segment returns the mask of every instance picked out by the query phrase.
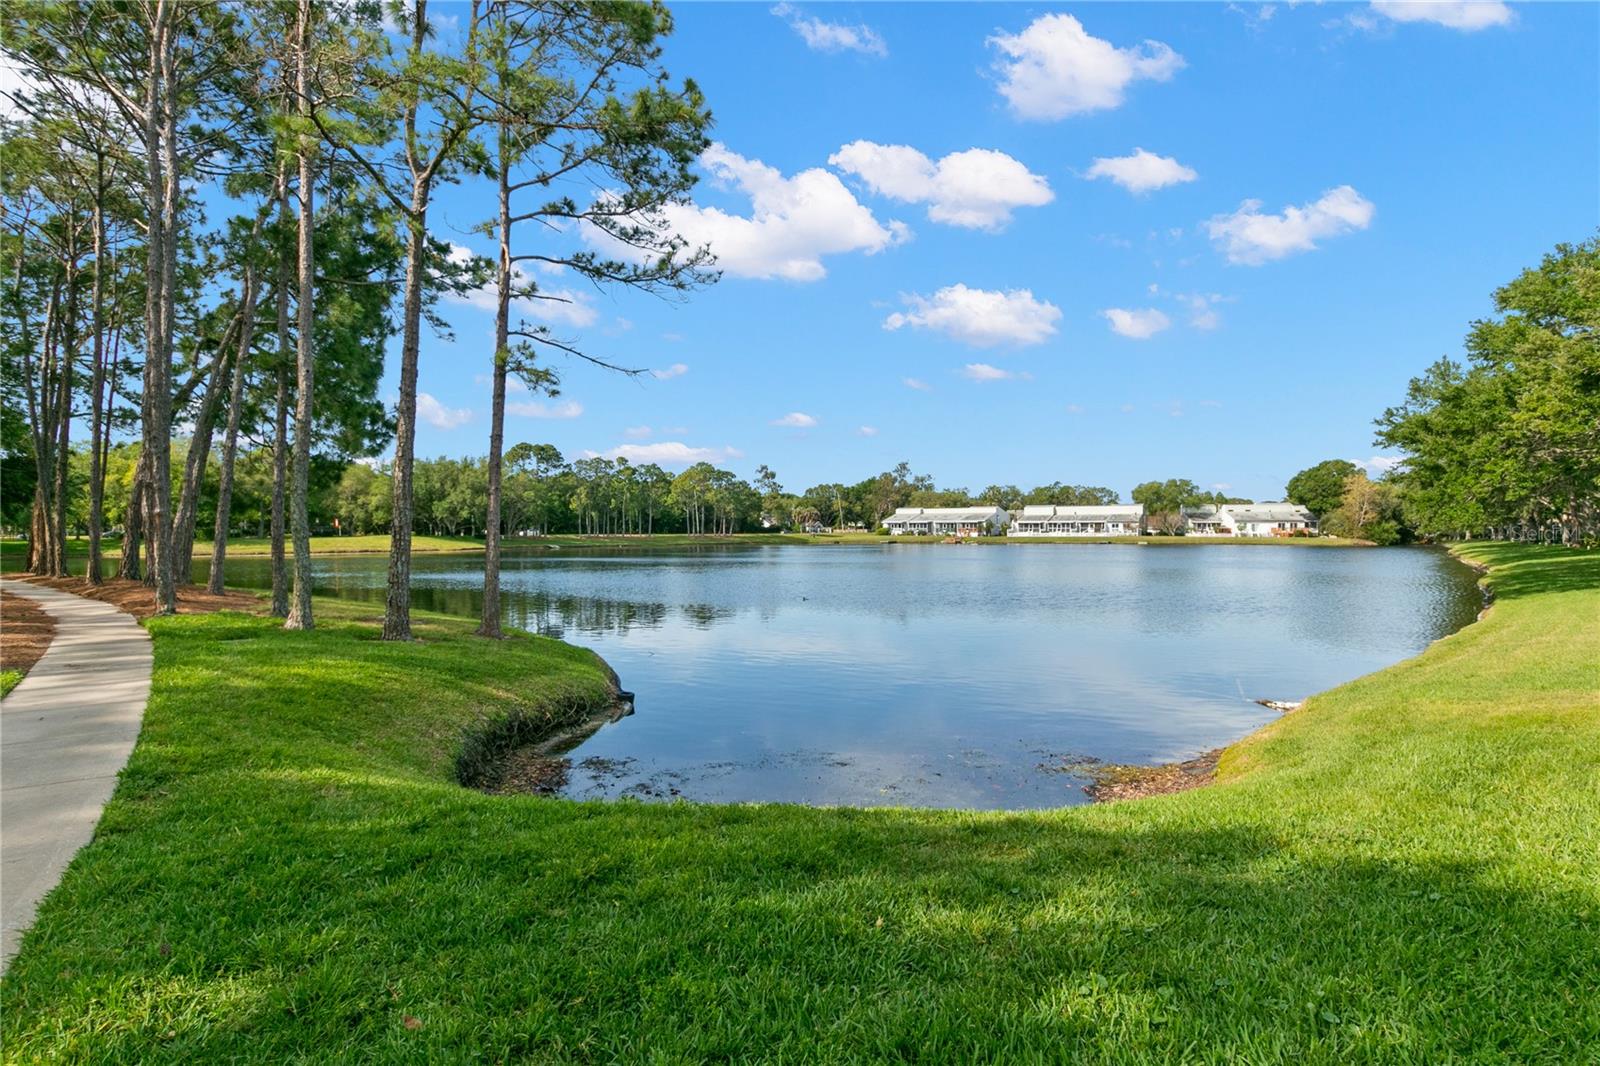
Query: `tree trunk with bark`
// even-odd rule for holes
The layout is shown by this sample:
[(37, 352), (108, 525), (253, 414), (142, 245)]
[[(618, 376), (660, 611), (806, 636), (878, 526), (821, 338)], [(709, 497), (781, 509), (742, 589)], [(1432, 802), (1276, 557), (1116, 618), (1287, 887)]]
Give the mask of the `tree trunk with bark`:
[(93, 337), (91, 387), (91, 413), (88, 500), (88, 560), (86, 566), (86, 581), (93, 587), (101, 584), (104, 481), (103, 449), (108, 419), (103, 409), (103, 393), (107, 367), (106, 362), (104, 299), (105, 257), (106, 253), (104, 208), (105, 178), (105, 154), (103, 150), (96, 154), (96, 193), (93, 207), (92, 234), (94, 265), (91, 299)]
[(220, 595), (224, 589), (224, 578), (236, 455), (243, 399), (243, 386), (247, 375), (256, 313), (256, 285), (253, 265), (247, 265), (245, 279), (245, 307), (238, 347), (233, 366), (229, 402), (229, 413), (219, 474), (219, 483), (208, 586), (208, 591)]
[(179, 191), (176, 170), (177, 111), (171, 92), (175, 63), (173, 32), (174, 11), (169, 5), (158, 5), (151, 23), (150, 73), (146, 88), (143, 129), (146, 158), (146, 200), (148, 207), (146, 279), (146, 387), (143, 399), (143, 448), (149, 459), (146, 529), (156, 592), (155, 612), (168, 615), (175, 611), (175, 589), (172, 550), (170, 460), (169, 443), (172, 402), (170, 382), (176, 275), (176, 214)]
[(425, 265), (427, 186), (419, 181), (414, 186), (410, 222), (403, 313), (404, 322), (397, 410), (395, 463), (392, 474), (392, 524), (383, 636), (384, 640), (410, 640), (409, 589), (413, 519), (413, 469), (421, 304)]
[[(276, 345), (279, 357), (276, 375), (274, 460), (270, 523), (271, 579), (271, 614), (275, 617), (287, 617), (289, 610), (288, 578), (285, 555), (285, 509), (289, 443), (288, 432), (289, 299), (291, 279), (291, 258), (287, 246), (280, 243), (276, 291)], [(289, 216), (286, 173), (280, 168), (278, 190), (280, 219), (286, 231)]]
[(500, 554), (503, 439), (506, 389), (509, 358), (509, 321), (512, 275), (511, 271), (510, 154), (507, 125), (502, 121), (499, 131), (498, 193), (500, 246), (497, 276), (497, 303), (495, 328), (490, 438), (487, 462), (487, 494), (484, 592), (479, 635), (499, 640), (503, 635), (500, 620)]
[(73, 378), (78, 346), (78, 308), (80, 277), (77, 260), (76, 228), (70, 219), (67, 227), (66, 272), (66, 298), (57, 368), (56, 442), (53, 500), (50, 572), (55, 577), (67, 577), (67, 520), (73, 387)]
[[(209, 379), (186, 454), (183, 480), (174, 522), (173, 541), (173, 569), (180, 584), (188, 584), (191, 571), (199, 503), (213, 439), (217, 411), (228, 380), (228, 363), (225, 355), (219, 351)], [(224, 342), (231, 340), (231, 329)]]
[[(311, 568), (308, 509), (309, 465), (312, 432), (314, 371), (314, 169), (311, 149), (302, 140), (298, 147), (298, 215), (297, 386), (292, 487), (290, 509), (294, 560), (290, 601), (285, 628), (310, 630), (314, 625), (311, 598)], [(309, 122), (311, 111), (309, 50), (311, 46), (311, 0), (299, 0), (299, 15), (296, 36), (296, 76), (301, 115)]]

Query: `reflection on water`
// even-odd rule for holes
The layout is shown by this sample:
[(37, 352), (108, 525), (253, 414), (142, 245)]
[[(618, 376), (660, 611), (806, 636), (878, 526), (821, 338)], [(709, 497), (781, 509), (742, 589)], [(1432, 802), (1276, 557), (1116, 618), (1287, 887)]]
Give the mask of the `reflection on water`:
[[(1440, 552), (1422, 549), (1348, 550), (1236, 546), (1170, 547), (1046, 545), (965, 547), (876, 545), (613, 552), (533, 551), (506, 558), (502, 586), (507, 623), (592, 646), (610, 661), (637, 698), (637, 714), (599, 730), (573, 752), (568, 795), (1019, 808), (1082, 802), (1078, 780), (1039, 769), (1071, 754), (1142, 764), (1181, 758), (1233, 740), (1273, 717), (1255, 698), (1297, 699), (1407, 657), (1473, 618), (1479, 604), (1473, 573)], [(481, 556), (417, 555), (412, 600), (420, 608), (475, 617), (481, 604)], [(317, 559), (317, 592), (382, 602), (385, 559), (353, 556)], [(264, 585), (269, 577), (265, 560), (230, 560), (230, 584)]]

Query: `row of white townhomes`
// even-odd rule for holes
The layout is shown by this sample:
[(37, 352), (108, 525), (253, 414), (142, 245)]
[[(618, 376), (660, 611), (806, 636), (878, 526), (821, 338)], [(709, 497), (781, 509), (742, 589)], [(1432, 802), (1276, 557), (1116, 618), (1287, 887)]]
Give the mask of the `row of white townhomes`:
[(951, 508), (899, 508), (882, 523), (892, 535), (916, 534), (965, 537), (1003, 535), (1011, 521), (1008, 512), (996, 506), (978, 506)]
[(1189, 535), (1212, 536), (1302, 536), (1315, 534), (1319, 528), (1316, 517), (1305, 507), (1287, 502), (1267, 502), (1263, 503), (1198, 507), (1184, 509), (1184, 528)]
[[(1143, 505), (1120, 504), (1099, 506), (1027, 505), (1014, 514), (996, 506), (941, 508), (899, 508), (882, 523), (891, 535), (966, 536), (1103, 536), (1136, 535), (1149, 532)], [(1183, 513), (1185, 533), (1202, 536), (1291, 536), (1316, 534), (1318, 520), (1305, 508), (1292, 503), (1273, 502), (1186, 508)]]
[(1144, 529), (1145, 508), (1141, 505), (1118, 505), (1062, 506), (1050, 505), (1024, 506), (1010, 526), (1008, 534), (1014, 536), (1079, 536), (1136, 535)]

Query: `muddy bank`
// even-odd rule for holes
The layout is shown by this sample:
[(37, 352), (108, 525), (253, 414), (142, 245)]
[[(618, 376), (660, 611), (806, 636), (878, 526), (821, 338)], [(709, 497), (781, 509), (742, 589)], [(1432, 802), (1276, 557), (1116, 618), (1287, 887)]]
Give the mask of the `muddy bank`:
[(1080, 757), (1046, 769), (1086, 777), (1090, 780), (1082, 789), (1094, 803), (1112, 802), (1180, 792), (1210, 784), (1214, 778), (1219, 759), (1225, 748), (1216, 748), (1188, 760), (1151, 766), (1106, 763), (1092, 757)]
[(566, 755), (603, 726), (633, 713), (634, 695), (621, 689), (617, 673), (595, 654), (608, 679), (608, 694), (601, 700), (578, 698), (535, 706), (518, 706), (482, 724), (464, 738), (455, 763), (455, 776), (460, 785), (493, 794), (555, 794), (565, 785), (572, 764)]

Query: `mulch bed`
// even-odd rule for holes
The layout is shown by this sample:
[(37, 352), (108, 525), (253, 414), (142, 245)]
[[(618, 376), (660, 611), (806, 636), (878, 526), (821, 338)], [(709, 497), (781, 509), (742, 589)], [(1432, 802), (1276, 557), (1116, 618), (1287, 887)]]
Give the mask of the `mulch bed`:
[[(77, 595), (110, 603), (142, 620), (155, 614), (155, 594), (152, 588), (141, 583), (120, 579), (107, 579), (99, 586), (90, 586), (84, 578), (52, 578), (21, 574), (6, 575)], [(178, 614), (197, 614), (228, 610), (261, 614), (264, 604), (260, 597), (248, 592), (226, 591), (220, 595), (211, 594), (203, 586), (187, 585), (176, 589), (176, 606)]]
[(56, 627), (54, 618), (34, 602), (21, 596), (0, 596), (0, 668), (19, 671), (25, 675), (45, 653), (53, 638)]

